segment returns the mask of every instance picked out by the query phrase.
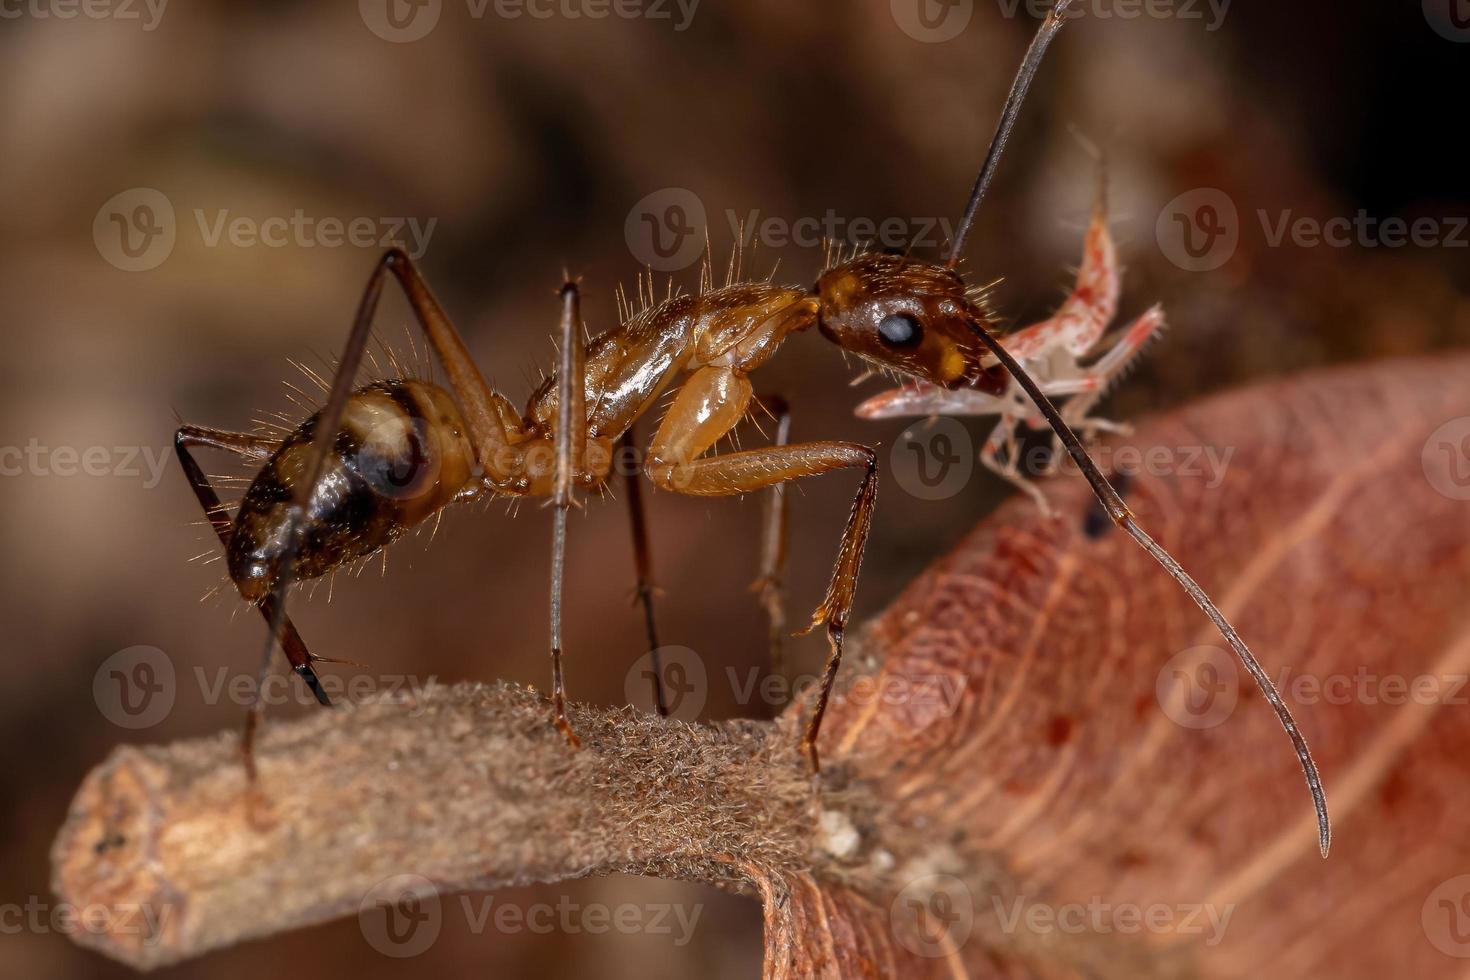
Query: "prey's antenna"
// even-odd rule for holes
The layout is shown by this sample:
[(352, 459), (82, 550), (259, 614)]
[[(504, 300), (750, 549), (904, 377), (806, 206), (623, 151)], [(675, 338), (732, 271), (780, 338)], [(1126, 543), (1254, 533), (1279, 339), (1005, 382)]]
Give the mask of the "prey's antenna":
[(1026, 95), (1048, 47), (1065, 22), (1064, 18), (1073, 0), (1057, 0), (1032, 42), (1018, 71), (1004, 105), (1001, 117), (984, 161), (957, 229), (946, 266), (951, 269), (956, 268), (964, 249), (965, 241), (979, 207), (992, 180)]

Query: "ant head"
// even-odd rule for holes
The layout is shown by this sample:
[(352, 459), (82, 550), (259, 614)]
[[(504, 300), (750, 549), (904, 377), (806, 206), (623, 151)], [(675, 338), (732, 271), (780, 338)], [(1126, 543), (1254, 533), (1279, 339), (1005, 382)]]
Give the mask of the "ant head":
[(944, 266), (891, 255), (869, 254), (834, 267), (820, 276), (816, 288), (819, 301), (819, 331), (842, 348), (884, 368), (949, 389), (975, 385), (982, 378), (981, 352), (972, 324), (985, 322), (984, 312), (969, 298), (960, 275)]

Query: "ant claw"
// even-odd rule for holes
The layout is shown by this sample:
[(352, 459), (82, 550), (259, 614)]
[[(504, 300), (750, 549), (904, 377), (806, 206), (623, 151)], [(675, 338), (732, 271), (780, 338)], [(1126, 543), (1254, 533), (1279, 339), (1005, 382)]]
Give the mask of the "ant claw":
[(582, 745), (581, 740), (573, 730), (568, 720), (563, 716), (559, 716), (554, 719), (555, 725), (565, 738), (569, 747), (574, 750), (579, 750)]

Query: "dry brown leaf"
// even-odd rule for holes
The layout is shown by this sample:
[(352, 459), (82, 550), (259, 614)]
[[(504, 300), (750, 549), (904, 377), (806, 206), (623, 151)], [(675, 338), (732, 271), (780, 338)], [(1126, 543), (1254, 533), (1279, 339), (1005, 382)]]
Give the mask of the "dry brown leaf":
[[(1120, 533), (1092, 541), (1081, 528), (1091, 498), (1079, 479), (1053, 485), (1053, 500), (1067, 519), (1049, 524), (1014, 500), (911, 586), (871, 629), (866, 647), (886, 652), (877, 679), (954, 678), (966, 691), (953, 713), (914, 703), (881, 709), (840, 701), (825, 729), (825, 758), (859, 773), (889, 847), (900, 829), (912, 835), (907, 861), (959, 877), (968, 889), (975, 935), (959, 959), (971, 975), (991, 975), (991, 949), (1088, 974), (1137, 976), (1141, 957), (1157, 972), (1209, 976), (1440, 976), (1459, 972), (1470, 953), (1470, 876), (1470, 850), (1463, 837), (1465, 752), (1470, 746), (1470, 499), (1470, 489), (1448, 467), (1470, 468), (1461, 444), (1470, 426), (1470, 359), (1460, 356), (1335, 370), (1211, 399), (1151, 423), (1133, 444), (1163, 449), (1181, 467), (1195, 446), (1233, 452), (1220, 487), (1185, 475), (1140, 476), (1128, 498), (1139, 518), (1212, 593), (1282, 689), (1321, 765), (1337, 835), (1330, 860), (1318, 857), (1310, 803), (1288, 743), (1267, 706), (1187, 597)], [(1225, 687), (1199, 716), (1178, 702), (1162, 709), (1158, 679), (1180, 653), (1200, 646)], [(1159, 909), (1177, 929), (1064, 929), (1066, 913), (1119, 927), (1131, 910)], [(1035, 908), (1039, 932), (1015, 921), (1016, 901)], [(1208, 705), (1192, 679), (1185, 693)], [(1457, 417), (1461, 428), (1430, 437)]]

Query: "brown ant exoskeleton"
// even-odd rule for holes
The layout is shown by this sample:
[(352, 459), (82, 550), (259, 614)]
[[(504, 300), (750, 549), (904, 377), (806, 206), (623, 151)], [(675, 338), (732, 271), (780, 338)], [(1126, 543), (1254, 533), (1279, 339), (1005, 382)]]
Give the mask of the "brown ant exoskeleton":
[[(831, 649), (802, 743), (816, 769), (816, 740), (840, 661), (877, 489), (877, 453), (868, 446), (838, 440), (787, 444), (784, 406), (774, 446), (718, 453), (713, 447), (759, 404), (748, 375), (769, 360), (788, 336), (814, 326), (832, 342), (883, 368), (939, 389), (1003, 390), (997, 364), (1019, 384), (1084, 474), (1108, 515), (1158, 561), (1206, 613), (1255, 679), (1290, 736), (1312, 792), (1324, 857), (1331, 838), (1319, 774), (1287, 708), (1251, 652), (1202, 589), (1142, 529), (1043, 390), (990, 332), (990, 316), (956, 269), (964, 244), (1040, 61), (1073, 0), (1057, 0), (1025, 55), (944, 265), (877, 253), (857, 256), (824, 271), (813, 290), (734, 281), (715, 289), (706, 266), (699, 293), (675, 295), (625, 316), (622, 323), (584, 345), (577, 285), (562, 286), (559, 369), (533, 393), (523, 414), (486, 384), (452, 325), (405, 253), (393, 249), (381, 259), (369, 280), (324, 407), (281, 441), (184, 425), (175, 443), (186, 474), (224, 548), (232, 582), (270, 623), (262, 676), (278, 638), (295, 672), (327, 703), (304, 644), (284, 611), (288, 586), (376, 552), (456, 500), (483, 495), (549, 498), (554, 508), (550, 616), (552, 675), (551, 719), (571, 745), (579, 744), (565, 714), (561, 630), (567, 515), (577, 487), (592, 490), (607, 484), (615, 445), (628, 442), (633, 425), (667, 391), (673, 395), (644, 456), (643, 474), (662, 490), (698, 496), (733, 496), (771, 489), (759, 585), (776, 636), (782, 622), (780, 580), (784, 558), (782, 484), (839, 469), (862, 471), (828, 588), (806, 631), (825, 626)], [(353, 388), (382, 288), (389, 276), (400, 285), (448, 378), (448, 389), (417, 380), (390, 380)], [(190, 453), (195, 446), (222, 449), (263, 465), (232, 520)], [(640, 591), (652, 637), (646, 537), (639, 496), (630, 492)], [(258, 698), (247, 719), (243, 751), (253, 779), (252, 739), (260, 711)]]

